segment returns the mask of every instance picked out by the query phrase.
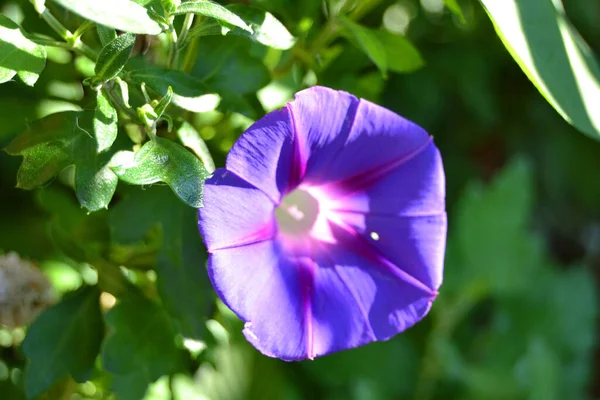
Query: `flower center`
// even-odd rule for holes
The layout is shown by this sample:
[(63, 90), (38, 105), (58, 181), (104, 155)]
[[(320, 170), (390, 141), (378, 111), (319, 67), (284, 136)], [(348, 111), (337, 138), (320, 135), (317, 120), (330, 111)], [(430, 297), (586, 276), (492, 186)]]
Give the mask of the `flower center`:
[(317, 219), (319, 212), (319, 201), (305, 190), (301, 189), (295, 189), (283, 198), (279, 206), (275, 210), (275, 214), (279, 230), (285, 234), (294, 235), (302, 235), (307, 233), (311, 230)]

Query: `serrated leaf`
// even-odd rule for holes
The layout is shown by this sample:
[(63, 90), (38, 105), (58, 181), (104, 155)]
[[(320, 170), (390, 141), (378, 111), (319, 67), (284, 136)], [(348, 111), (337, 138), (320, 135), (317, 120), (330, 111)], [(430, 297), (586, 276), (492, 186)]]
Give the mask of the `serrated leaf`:
[(93, 123), (95, 136), (97, 140), (98, 150), (96, 151), (101, 152), (111, 147), (117, 137), (118, 129), (118, 118), (116, 109), (112, 105), (108, 96), (104, 88), (99, 89), (97, 92), (97, 102), (95, 110)]
[(135, 35), (129, 34), (124, 34), (119, 36), (103, 47), (98, 58), (95, 69), (96, 77), (102, 81), (106, 81), (116, 77), (123, 68), (127, 62), (132, 49), (135, 43)]
[(416, 47), (404, 36), (381, 30), (375, 30), (377, 31), (372, 31), (383, 46), (386, 55), (387, 67), (390, 71), (402, 73), (414, 72), (424, 65), (424, 60)]
[(25, 37), (18, 25), (0, 13), (0, 84), (11, 80), (16, 74), (27, 85), (32, 86), (35, 84), (46, 63), (46, 52), (44, 47), (33, 42)]
[(87, 287), (64, 299), (59, 303), (47, 310), (32, 324), (22, 345), (22, 349), (28, 360), (28, 365), (26, 371), (26, 390), (28, 397), (35, 397), (41, 394), (56, 382), (69, 374), (77, 381), (82, 382), (88, 379), (99, 351), (103, 335), (103, 324), (99, 302), (99, 291), (92, 287)]
[(158, 35), (162, 30), (159, 24), (150, 17), (146, 8), (129, 0), (104, 0), (100, 1), (92, 0), (53, 0), (71, 11), (87, 19), (118, 30), (135, 34), (143, 34)]
[(505, 168), (488, 187), (473, 185), (469, 186), (459, 204), (455, 237), (464, 258), (463, 264), (468, 271), (465, 278), (474, 281), (483, 281), (495, 293), (513, 293), (525, 290), (529, 287), (533, 272), (542, 264), (540, 258), (540, 246), (528, 231), (527, 224), (532, 207), (533, 187), (531, 165), (523, 159), (516, 159), (505, 167)]
[(199, 159), (183, 147), (167, 139), (156, 137), (155, 139), (147, 143), (136, 153), (128, 153), (121, 164), (113, 166), (113, 170), (122, 181), (138, 185), (146, 185), (161, 182), (167, 183), (176, 194), (186, 203), (195, 208), (202, 208), (204, 182), (209, 175)]
[(600, 63), (567, 18), (559, 0), (509, 0), (500, 2), (493, 0), (480, 0), (487, 12), (504, 44), (521, 68), (546, 99), (564, 119), (582, 132), (596, 140), (600, 140), (600, 113), (597, 108), (600, 103)]
[(244, 30), (232, 27), (231, 32), (233, 34), (247, 37), (264, 45), (283, 50), (289, 49), (294, 45), (296, 40), (282, 23), (274, 17), (271, 13), (252, 7), (245, 6), (240, 4), (234, 4), (226, 7), (232, 12), (240, 17), (253, 30), (251, 34)]
[(103, 47), (107, 45), (112, 41), (117, 38), (117, 34), (115, 30), (115, 29), (107, 27), (101, 24), (97, 24), (96, 28), (101, 43)]
[(32, 189), (42, 185), (52, 178), (66, 166), (75, 164), (75, 187), (78, 198), (82, 205), (91, 211), (96, 211), (107, 206), (116, 189), (117, 181), (116, 177), (108, 167), (112, 154), (105, 152), (101, 154), (97, 154), (97, 143), (93, 134), (92, 122), (93, 114), (89, 112), (80, 112), (69, 111), (54, 114), (34, 122), (29, 130), (16, 137), (5, 149), (10, 155), (22, 155), (24, 158), (17, 174), (17, 186), (24, 189)]
[(156, 304), (145, 297), (134, 288), (130, 288), (117, 304), (106, 314), (105, 318), (110, 334), (106, 337), (102, 351), (102, 360), (104, 368), (113, 375), (113, 389), (120, 400), (138, 400), (141, 391), (142, 396), (148, 385), (164, 375), (173, 374), (182, 368), (182, 355), (175, 343), (175, 332), (167, 314)]
[(345, 31), (350, 40), (366, 54), (380, 70), (384, 77), (387, 75), (388, 65), (388, 61), (385, 48), (384, 46), (374, 31), (364, 27), (346, 18), (341, 18), (340, 20), (345, 29)]
[(194, 1), (185, 2), (179, 5), (173, 15), (179, 15), (192, 13), (213, 18), (219, 21), (226, 23), (244, 30), (252, 34), (252, 29), (239, 17), (234, 13), (217, 3), (207, 0), (198, 0)]
[(162, 96), (166, 96), (169, 86), (173, 89), (173, 103), (178, 106), (187, 110), (195, 112), (203, 112), (215, 109), (221, 99), (210, 91), (208, 87), (198, 79), (191, 76), (183, 72), (179, 71), (165, 69), (147, 64), (142, 59), (131, 59), (127, 66), (128, 72), (127, 76), (129, 81), (138, 85), (144, 83), (154, 91)]

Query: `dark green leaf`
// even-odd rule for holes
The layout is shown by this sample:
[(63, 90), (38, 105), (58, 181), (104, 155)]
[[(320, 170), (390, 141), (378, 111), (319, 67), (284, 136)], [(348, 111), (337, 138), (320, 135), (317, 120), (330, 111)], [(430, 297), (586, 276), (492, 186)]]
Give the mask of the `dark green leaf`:
[(255, 92), (268, 84), (271, 80), (270, 73), (261, 60), (250, 55), (247, 50), (247, 46), (242, 39), (231, 37), (222, 38), (216, 37), (208, 37), (200, 41), (198, 48), (199, 56), (192, 72), (194, 76), (201, 79), (208, 86), (220, 94), (228, 92), (243, 94)]
[(178, 196), (189, 205), (196, 208), (202, 207), (204, 182), (208, 176), (208, 173), (199, 159), (183, 147), (167, 139), (156, 137), (155, 139), (147, 143), (136, 153), (123, 152), (119, 164), (112, 167), (113, 171), (125, 182), (138, 185), (145, 185), (160, 182), (166, 182)]
[(28, 366), (26, 372), (26, 392), (29, 397), (38, 396), (63, 377), (70, 375), (77, 381), (82, 382), (88, 379), (99, 351), (103, 335), (103, 325), (99, 302), (99, 291), (95, 288), (89, 287), (81, 290), (46, 311), (32, 324), (22, 345), (23, 351), (28, 359)]
[(94, 128), (94, 132), (98, 145), (97, 151), (101, 152), (111, 147), (117, 137), (118, 129), (117, 123), (118, 121), (117, 111), (112, 105), (108, 96), (104, 88), (97, 91), (97, 102), (93, 122)]
[(152, 186), (144, 189), (132, 187), (127, 196), (110, 210), (110, 224), (112, 241), (121, 245), (129, 245), (140, 242), (151, 243), (152, 233), (157, 226), (162, 233), (161, 245), (156, 266), (158, 290), (165, 308), (177, 322), (178, 332), (184, 336), (198, 340), (204, 339), (205, 323), (211, 311), (212, 291), (204, 265), (207, 255), (198, 232), (196, 212), (177, 199), (166, 187)]
[(24, 156), (23, 162), (17, 174), (17, 186), (26, 189), (32, 189), (42, 185), (53, 177), (65, 167), (72, 164), (76, 166), (75, 174), (76, 192), (82, 205), (92, 211), (106, 207), (116, 189), (117, 178), (107, 166), (112, 154), (105, 152), (101, 154), (96, 153), (98, 145), (92, 133), (92, 113), (68, 111), (54, 114), (33, 123), (29, 130), (15, 138), (5, 149), (10, 154)]
[(46, 63), (46, 52), (43, 46), (36, 44), (25, 37), (21, 31), (18, 25), (8, 18), (0, 14), (0, 83), (6, 82), (12, 79), (15, 74), (27, 85), (32, 86), (35, 84)]
[(158, 35), (162, 30), (159, 24), (150, 17), (146, 8), (129, 0), (104, 0), (100, 1), (92, 0), (54, 0), (69, 10), (87, 19), (115, 29), (136, 34), (143, 34)]
[(169, 70), (147, 64), (142, 59), (134, 58), (127, 65), (128, 72), (127, 77), (132, 83), (139, 84), (144, 83), (161, 96), (166, 96), (169, 86), (173, 89), (173, 103), (180, 107), (193, 112), (202, 112), (214, 109), (218, 103), (219, 98), (210, 92), (207, 86), (198, 79), (180, 71)]
[(182, 368), (182, 354), (175, 344), (175, 332), (167, 314), (156, 304), (145, 297), (134, 288), (130, 288), (114, 308), (109, 311), (105, 317), (106, 322), (109, 328), (109, 335), (106, 337), (102, 351), (102, 359), (104, 368), (113, 375), (113, 389), (120, 400), (139, 400), (144, 393), (148, 385), (164, 375), (175, 373)]
[(116, 77), (126, 64), (132, 49), (135, 43), (135, 35), (131, 34), (124, 34), (119, 36), (103, 47), (103, 48), (98, 58), (95, 69), (96, 77), (102, 81), (106, 81)]
[(114, 28), (109, 28), (101, 24), (97, 24), (96, 28), (97, 28), (98, 35), (101, 43), (103, 47), (109, 44), (109, 43), (117, 38), (117, 34)]
[(600, 65), (590, 49), (566, 17), (560, 1), (542, 0), (510, 0), (499, 2), (492, 0), (480, 0), (495, 26), (497, 32), (506, 47), (525, 73), (547, 100), (565, 120), (590, 137), (600, 141), (600, 113), (597, 108), (600, 103)]
[(388, 62), (385, 47), (375, 32), (358, 24), (353, 22), (346, 18), (341, 18), (342, 23), (350, 40), (366, 54), (376, 65), (384, 76), (386, 76), (388, 68)]
[(425, 64), (417, 48), (404, 36), (381, 30), (372, 31), (383, 46), (385, 52), (387, 63), (387, 68), (391, 71), (402, 73), (412, 72), (420, 68)]
[(211, 17), (217, 20), (231, 25), (252, 33), (252, 31), (248, 25), (238, 16), (226, 8), (214, 2), (207, 0), (198, 0), (181, 3), (173, 15), (179, 15), (192, 13), (209, 17)]

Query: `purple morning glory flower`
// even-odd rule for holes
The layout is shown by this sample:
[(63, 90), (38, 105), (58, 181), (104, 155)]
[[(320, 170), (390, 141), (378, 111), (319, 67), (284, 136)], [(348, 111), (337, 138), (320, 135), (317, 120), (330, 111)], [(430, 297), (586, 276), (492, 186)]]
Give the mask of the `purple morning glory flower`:
[(217, 294), (245, 323), (244, 335), (261, 353), (286, 360), (301, 360), (359, 346), (377, 340), (386, 340), (412, 326), (427, 314), (441, 284), (446, 234), (445, 181), (441, 157), (431, 138), (422, 128), (384, 108), (346, 93), (322, 87), (314, 87), (297, 93), (294, 101), (260, 119), (241, 136), (229, 153), (225, 169), (218, 169), (205, 185), (205, 207), (199, 210), (199, 226), (209, 252), (208, 271)]

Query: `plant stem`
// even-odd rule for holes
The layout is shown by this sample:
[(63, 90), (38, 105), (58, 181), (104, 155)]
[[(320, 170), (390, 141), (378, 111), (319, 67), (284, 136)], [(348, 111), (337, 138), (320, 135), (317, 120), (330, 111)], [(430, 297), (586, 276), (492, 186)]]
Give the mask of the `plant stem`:
[(72, 41), (73, 34), (60, 22), (52, 15), (48, 9), (45, 9), (40, 15), (49, 26), (64, 40), (68, 42)]
[(172, 69), (174, 65), (176, 59), (178, 42), (177, 34), (173, 26), (171, 25), (167, 32), (166, 31), (169, 41), (170, 45), (169, 52), (167, 67), (170, 69)]

